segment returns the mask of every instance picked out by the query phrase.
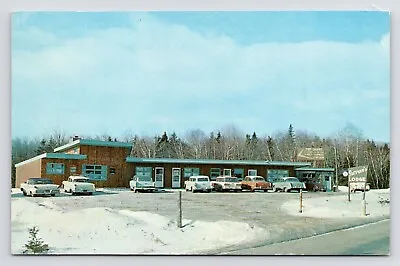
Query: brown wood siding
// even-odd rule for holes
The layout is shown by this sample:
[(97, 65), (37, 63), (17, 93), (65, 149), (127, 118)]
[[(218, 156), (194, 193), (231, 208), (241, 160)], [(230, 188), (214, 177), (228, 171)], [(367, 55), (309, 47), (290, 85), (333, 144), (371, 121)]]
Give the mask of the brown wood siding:
[(289, 176), (295, 176), (294, 166), (264, 166), (256, 165), (258, 166), (244, 165), (236, 165), (234, 164), (230, 165), (222, 164), (224, 165), (214, 164), (206, 164), (208, 165), (200, 164), (180, 164), (162, 163), (158, 164), (152, 163), (130, 163), (127, 167), (127, 172), (130, 172), (132, 177), (136, 172), (136, 167), (153, 167), (153, 173), (152, 175), (153, 181), (155, 176), (155, 167), (164, 167), (164, 187), (168, 188), (172, 188), (172, 168), (181, 168), (181, 187), (184, 187), (184, 181), (188, 179), (184, 179), (184, 168), (199, 168), (200, 172), (200, 175), (205, 175), (210, 176), (210, 172), (211, 168), (220, 168), (220, 174), (222, 175), (224, 169), (232, 169), (233, 174), (233, 169), (237, 168), (244, 169), (244, 176), (247, 176), (248, 170), (253, 169), (257, 170), (257, 175), (267, 177), (267, 169), (276, 169), (289, 170)]
[(20, 184), (28, 180), (29, 178), (34, 177), (41, 177), (41, 159), (40, 159), (24, 164), (20, 166), (16, 167), (16, 187), (20, 187)]
[[(93, 183), (98, 187), (128, 187), (130, 178), (132, 177), (131, 173), (127, 172), (126, 158), (129, 154), (130, 150), (129, 148), (117, 147), (104, 147), (98, 146), (80, 145), (80, 154), (88, 155), (86, 160), (81, 160), (82, 164), (89, 164), (106, 165), (108, 169), (107, 177), (107, 181), (97, 181)], [(115, 168), (115, 174), (110, 174), (110, 168)], [(80, 167), (79, 171), (82, 171), (82, 167)]]
[[(69, 176), (74, 175), (80, 175), (82, 167), (81, 168), (82, 162), (84, 160), (68, 159), (60, 159), (44, 158), (42, 159), (41, 172), (41, 176), (44, 177), (51, 179), (56, 184), (57, 184), (61, 185), (62, 181), (67, 180)], [(47, 163), (63, 163), (64, 165), (64, 174), (47, 174), (46, 169)], [(76, 167), (76, 171), (75, 173), (71, 173), (71, 167)]]

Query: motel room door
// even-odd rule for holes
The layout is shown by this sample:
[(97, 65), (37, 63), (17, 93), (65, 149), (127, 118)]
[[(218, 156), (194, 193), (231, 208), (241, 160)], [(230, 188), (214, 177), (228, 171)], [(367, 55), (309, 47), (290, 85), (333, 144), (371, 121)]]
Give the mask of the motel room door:
[(164, 168), (162, 167), (156, 167), (155, 170), (155, 186), (156, 188), (160, 188), (164, 187)]
[(181, 186), (181, 168), (172, 168), (172, 188), (180, 188)]

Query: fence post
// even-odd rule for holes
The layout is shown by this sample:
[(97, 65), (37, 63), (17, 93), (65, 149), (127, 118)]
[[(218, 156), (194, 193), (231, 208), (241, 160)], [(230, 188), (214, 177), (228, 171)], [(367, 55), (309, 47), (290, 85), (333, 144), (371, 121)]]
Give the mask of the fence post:
[(302, 213), (303, 211), (303, 206), (302, 202), (303, 200), (303, 196), (302, 189), (300, 189), (300, 205), (299, 212)]
[(177, 224), (178, 228), (182, 228), (182, 191), (177, 192), (179, 193), (178, 202), (178, 219)]

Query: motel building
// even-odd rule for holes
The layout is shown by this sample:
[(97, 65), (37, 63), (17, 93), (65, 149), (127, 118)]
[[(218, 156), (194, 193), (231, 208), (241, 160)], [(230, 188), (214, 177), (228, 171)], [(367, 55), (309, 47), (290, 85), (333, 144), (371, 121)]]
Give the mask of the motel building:
[(61, 185), (62, 181), (67, 180), (69, 176), (78, 175), (86, 176), (98, 187), (129, 187), (129, 182), (134, 175), (146, 175), (151, 176), (157, 188), (183, 188), (185, 180), (194, 175), (208, 175), (212, 180), (221, 175), (230, 175), (242, 178), (248, 175), (258, 175), (268, 178), (274, 178), (288, 176), (292, 176), (300, 178), (311, 175), (320, 178), (329, 192), (332, 187), (333, 168), (312, 168), (310, 162), (253, 161), (249, 160), (226, 160), (192, 159), (150, 158), (139, 158), (130, 156), (132, 144), (123, 142), (103, 141), (75, 138), (69, 143), (54, 149), (54, 153), (45, 153), (22, 162), (16, 164), (16, 187), (31, 177), (43, 177), (48, 178)]

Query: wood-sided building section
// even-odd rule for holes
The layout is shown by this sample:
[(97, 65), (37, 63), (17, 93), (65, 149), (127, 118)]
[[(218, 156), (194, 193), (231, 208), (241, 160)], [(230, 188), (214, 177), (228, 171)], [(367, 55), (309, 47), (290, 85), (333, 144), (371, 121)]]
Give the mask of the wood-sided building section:
[(311, 165), (309, 163), (287, 162), (255, 161), (243, 160), (218, 160), (196, 159), (181, 159), (159, 158), (143, 158), (129, 157), (125, 159), (129, 163), (128, 168), (133, 175), (142, 175), (151, 177), (154, 180), (156, 187), (179, 188), (184, 187), (184, 183), (190, 176), (197, 175), (208, 175), (213, 181), (218, 176), (235, 176), (241, 179), (248, 175), (259, 175), (268, 178), (287, 176), (296, 176), (295, 172), (295, 168)]

